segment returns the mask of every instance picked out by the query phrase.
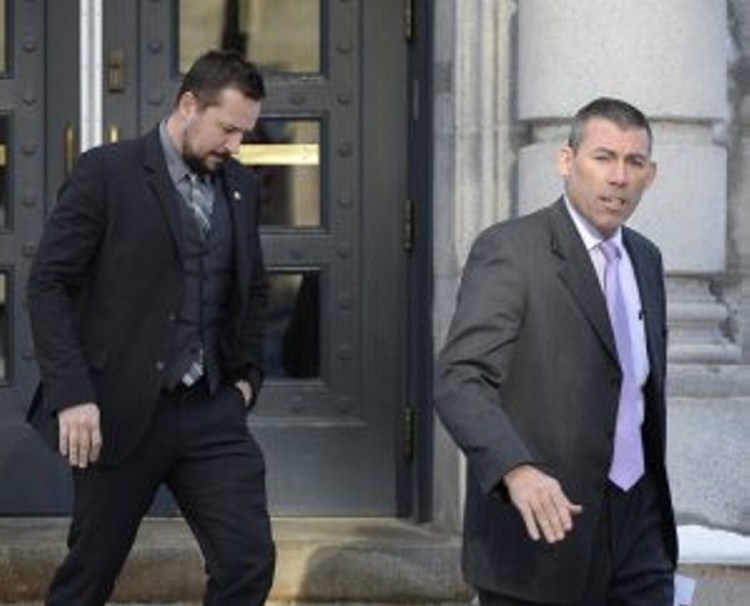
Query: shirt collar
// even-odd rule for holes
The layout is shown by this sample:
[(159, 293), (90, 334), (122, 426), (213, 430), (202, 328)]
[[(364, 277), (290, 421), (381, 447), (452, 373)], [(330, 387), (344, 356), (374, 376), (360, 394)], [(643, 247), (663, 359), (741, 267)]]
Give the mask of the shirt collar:
[[(589, 221), (585, 219), (569, 200), (567, 195), (563, 195), (566, 207), (574, 223), (587, 251), (594, 249), (605, 240), (595, 227)], [(615, 242), (621, 250), (623, 250), (622, 235), (622, 228), (619, 226), (614, 235), (606, 239)]]
[(170, 177), (175, 185), (182, 181), (185, 177), (189, 177), (192, 173), (184, 161), (182, 157), (168, 133), (166, 127), (166, 118), (159, 124), (159, 132), (161, 145), (165, 158)]

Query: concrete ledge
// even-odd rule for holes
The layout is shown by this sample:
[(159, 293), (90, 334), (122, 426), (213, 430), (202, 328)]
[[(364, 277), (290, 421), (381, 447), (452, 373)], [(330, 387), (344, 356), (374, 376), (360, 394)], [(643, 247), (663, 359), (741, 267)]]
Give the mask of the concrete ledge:
[(750, 537), (726, 531), (693, 525), (687, 525), (678, 527), (680, 547), (680, 572), (696, 579), (697, 583), (693, 602), (694, 606), (743, 606), (750, 603)]
[[(352, 602), (389, 604), (402, 603), (467, 603), (472, 593), (462, 582), (459, 566), (460, 541), (457, 537), (444, 535), (428, 528), (390, 519), (284, 519), (274, 520), (278, 557), (277, 573), (271, 599), (280, 602)], [(204, 583), (203, 563), (192, 536), (180, 519), (151, 519), (144, 522), (133, 550), (119, 581), (112, 601), (123, 603), (181, 603), (200, 602)], [(52, 575), (65, 553), (65, 539), (68, 521), (64, 519), (16, 519), (0, 520), (0, 603), (36, 602), (43, 598)]]
[(678, 532), (680, 548), (680, 563), (697, 566), (714, 565), (746, 567), (750, 570), (750, 537), (719, 529), (715, 529), (697, 525), (686, 525), (678, 527)]

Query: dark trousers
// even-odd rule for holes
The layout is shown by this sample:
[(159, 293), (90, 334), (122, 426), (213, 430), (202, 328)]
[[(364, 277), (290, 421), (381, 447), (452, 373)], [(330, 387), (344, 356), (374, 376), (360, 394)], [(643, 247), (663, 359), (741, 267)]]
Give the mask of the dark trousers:
[[(582, 601), (564, 606), (673, 606), (674, 578), (674, 567), (666, 550), (656, 484), (650, 477), (643, 477), (630, 491), (624, 492), (610, 483), (606, 491), (589, 577)], [(481, 606), (549, 606), (483, 591), (479, 590), (478, 595)]]
[(116, 467), (93, 466), (85, 470), (74, 470), (74, 509), (68, 540), (69, 553), (53, 579), (46, 602), (47, 606), (101, 606), (106, 602), (133, 543), (141, 520), (148, 510), (160, 485), (165, 484), (174, 496), (203, 553), (208, 577), (204, 599), (205, 606), (248, 606), (264, 604), (273, 579), (275, 552), (266, 505), (264, 459), (259, 447), (248, 431), (244, 405), (240, 392), (233, 386), (221, 387), (214, 396), (209, 396), (205, 381), (200, 381), (189, 390), (183, 389), (162, 396), (150, 430), (133, 455)]

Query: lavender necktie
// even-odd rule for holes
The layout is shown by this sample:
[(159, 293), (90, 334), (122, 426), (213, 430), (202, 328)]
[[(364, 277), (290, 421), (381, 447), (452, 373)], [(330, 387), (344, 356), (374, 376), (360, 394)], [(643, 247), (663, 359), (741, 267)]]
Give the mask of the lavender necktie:
[(613, 457), (609, 474), (609, 478), (618, 486), (627, 492), (644, 473), (644, 459), (641, 427), (643, 416), (641, 406), (642, 396), (640, 392), (641, 388), (636, 379), (629, 321), (624, 296), (621, 289), (619, 267), (621, 256), (621, 251), (617, 243), (607, 240), (598, 245), (606, 261), (603, 278), (605, 295), (623, 377), (619, 399)]

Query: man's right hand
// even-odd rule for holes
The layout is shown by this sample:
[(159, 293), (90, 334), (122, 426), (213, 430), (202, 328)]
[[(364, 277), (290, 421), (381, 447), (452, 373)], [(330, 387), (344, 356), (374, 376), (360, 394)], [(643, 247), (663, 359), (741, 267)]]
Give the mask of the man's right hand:
[(532, 465), (524, 464), (513, 469), (504, 476), (504, 481), (510, 495), (511, 500), (521, 514), (531, 540), (538, 541), (542, 535), (549, 544), (563, 540), (573, 527), (573, 516), (582, 512), (582, 507), (570, 502), (556, 479), (544, 473)]
[(58, 412), (59, 433), (59, 449), (62, 456), (68, 459), (69, 464), (73, 467), (86, 468), (89, 463), (93, 463), (98, 460), (102, 445), (102, 435), (100, 425), (100, 415), (98, 406), (92, 402), (88, 402), (68, 407)]

